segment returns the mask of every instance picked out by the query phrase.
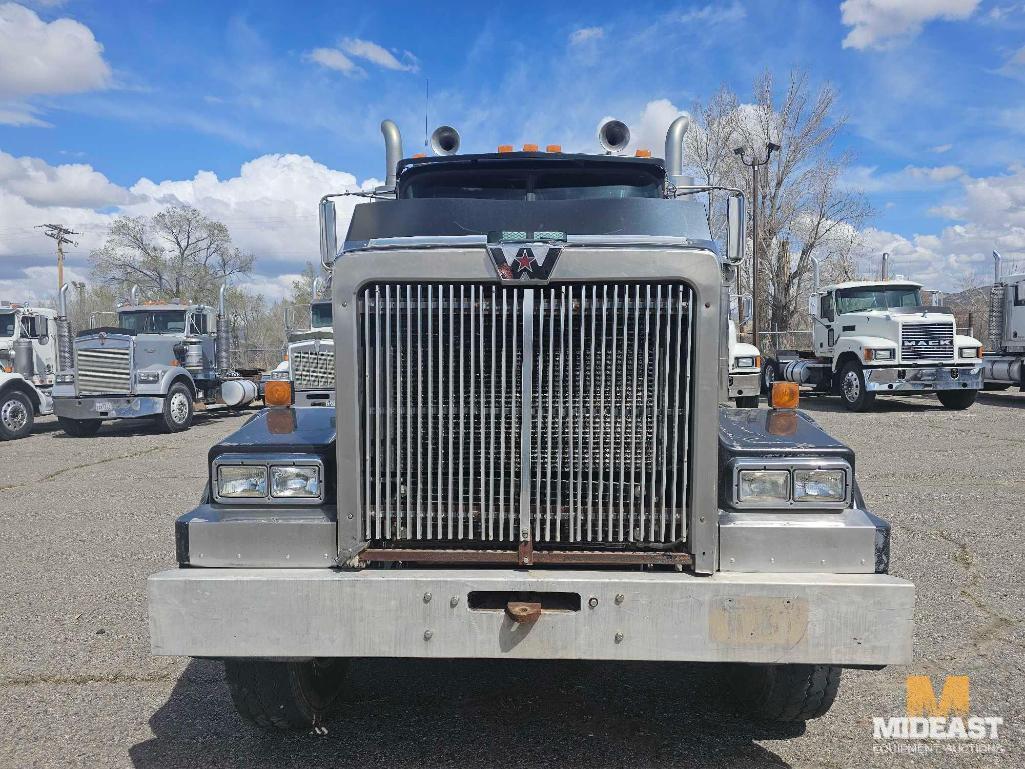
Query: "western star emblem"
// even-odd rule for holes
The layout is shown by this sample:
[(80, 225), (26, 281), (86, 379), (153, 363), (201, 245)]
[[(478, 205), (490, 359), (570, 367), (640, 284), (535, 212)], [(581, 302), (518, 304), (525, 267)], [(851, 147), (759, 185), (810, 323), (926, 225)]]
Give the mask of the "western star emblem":
[(565, 233), (543, 232), (530, 233), (522, 232), (489, 233), (488, 250), (501, 280), (523, 282), (547, 282), (563, 247), (550, 241), (565, 241)]

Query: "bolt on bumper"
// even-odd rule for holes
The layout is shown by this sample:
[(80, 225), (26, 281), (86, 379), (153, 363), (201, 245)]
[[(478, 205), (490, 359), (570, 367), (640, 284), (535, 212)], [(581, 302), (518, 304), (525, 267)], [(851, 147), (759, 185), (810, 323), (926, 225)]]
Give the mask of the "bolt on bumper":
[(971, 367), (943, 366), (910, 368), (893, 367), (881, 368), (865, 367), (866, 390), (877, 393), (896, 392), (933, 392), (942, 390), (981, 389), (983, 385), (982, 365)]

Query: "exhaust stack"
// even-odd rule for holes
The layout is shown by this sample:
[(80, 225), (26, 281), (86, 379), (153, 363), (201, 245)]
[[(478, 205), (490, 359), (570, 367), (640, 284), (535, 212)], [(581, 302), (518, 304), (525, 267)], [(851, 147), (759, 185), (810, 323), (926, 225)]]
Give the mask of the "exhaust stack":
[(58, 316), (56, 320), (57, 366), (59, 372), (69, 371), (74, 368), (71, 326), (68, 318), (67, 301), (67, 294), (70, 288), (70, 284), (64, 283), (59, 291), (58, 300)]
[(133, 284), (130, 290), (130, 302), (132, 306), (139, 306), (139, 294), (140, 290), (138, 284)]
[(889, 252), (884, 252), (882, 256), (881, 267), (881, 280), (885, 281), (889, 280)]
[(683, 176), (683, 142), (692, 122), (688, 116), (680, 116), (673, 121), (667, 132), (665, 146), (665, 156), (666, 170), (670, 180), (676, 187), (693, 185), (693, 178)]
[(386, 176), (385, 187), (390, 190), (394, 189), (396, 185), (397, 166), (402, 156), (401, 134), (396, 124), (391, 119), (384, 119), (381, 124), (380, 129), (385, 140), (386, 156)]
[(998, 251), (994, 250), (993, 249), (992, 254), (994, 261), (994, 284), (1000, 283), (1001, 277), (1001, 269), (1002, 257)]
[(812, 255), (810, 257), (813, 267), (813, 292), (818, 293), (820, 289), (820, 261), (816, 256)]
[(218, 313), (216, 321), (216, 359), (218, 371), (222, 374), (230, 370), (230, 337), (225, 297), (226, 283), (221, 286), (219, 293)]

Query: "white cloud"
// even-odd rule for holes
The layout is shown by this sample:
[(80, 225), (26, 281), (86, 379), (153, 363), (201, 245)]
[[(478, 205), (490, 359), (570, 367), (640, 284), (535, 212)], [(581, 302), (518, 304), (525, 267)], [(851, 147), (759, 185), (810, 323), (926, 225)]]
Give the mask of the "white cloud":
[(569, 35), (569, 43), (572, 45), (580, 45), (602, 39), (604, 36), (604, 29), (599, 26), (593, 26), (576, 29)]
[(411, 52), (407, 51), (400, 52), (402, 60), (398, 58), (390, 51), (374, 42), (355, 38), (345, 38), (341, 44), (341, 48), (351, 56), (362, 59), (385, 69), (397, 71), (417, 72), (419, 68), (419, 62)]
[(123, 204), (129, 201), (131, 197), (127, 190), (112, 183), (102, 174), (85, 164), (68, 164), (53, 166), (38, 158), (16, 157), (0, 151), (0, 186), (23, 199), (31, 205), (95, 208)]
[(949, 152), (953, 148), (953, 144), (949, 143), (933, 146), (930, 150), (931, 151), (938, 154), (943, 154)]
[(671, 15), (669, 19), (678, 23), (707, 25), (714, 24), (734, 23), (743, 20), (746, 16), (746, 10), (740, 3), (735, 0), (728, 5), (718, 4), (710, 4)]
[(948, 184), (963, 178), (966, 174), (961, 167), (954, 165), (927, 167), (909, 165), (897, 171), (878, 173), (878, 168), (874, 166), (853, 166), (844, 173), (841, 183), (844, 187), (870, 193), (877, 192), (901, 192), (925, 190), (941, 185)]
[(350, 77), (360, 77), (365, 75), (365, 71), (339, 50), (332, 48), (316, 48), (308, 54), (308, 58), (327, 68), (340, 72)]
[(23, 98), (35, 95), (73, 93), (103, 88), (109, 85), (112, 70), (102, 56), (103, 46), (95, 39), (89, 27), (66, 17), (45, 23), (34, 11), (14, 3), (5, 3), (0, 6), (0, 98), (7, 99)]
[(843, 47), (861, 50), (885, 48), (917, 35), (925, 23), (939, 19), (948, 20), (962, 20), (968, 18), (977, 8), (980, 0), (844, 0), (840, 7), (842, 22), (851, 29), (843, 41)]

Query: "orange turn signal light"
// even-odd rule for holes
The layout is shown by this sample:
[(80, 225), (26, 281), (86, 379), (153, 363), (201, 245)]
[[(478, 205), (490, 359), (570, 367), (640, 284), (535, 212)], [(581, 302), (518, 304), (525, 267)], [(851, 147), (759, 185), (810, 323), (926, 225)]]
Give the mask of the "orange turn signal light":
[(651, 158), (651, 151), (648, 149), (637, 149), (635, 152), (635, 157), (644, 158)]
[(550, 144), (546, 146), (546, 151), (550, 153), (561, 153), (562, 149), (561, 145), (557, 144)]
[(509, 153), (513, 152), (513, 145), (504, 144), (498, 146), (498, 153)]
[(292, 402), (292, 392), (291, 383), (286, 380), (270, 380), (265, 383), (264, 390), (264, 403), (268, 406), (289, 406)]
[(426, 153), (415, 153), (412, 157), (412, 158), (417, 159), (426, 157)]
[(769, 403), (770, 407), (780, 409), (793, 409), (797, 408), (799, 401), (799, 388), (798, 383), (777, 381), (773, 383), (769, 393)]
[(535, 144), (528, 144), (530, 143), (522, 145), (522, 151), (527, 152), (539, 152), (539, 145)]
[(760, 356), (756, 356), (755, 359), (755, 367), (759, 369), (761, 369), (762, 365), (762, 357)]

